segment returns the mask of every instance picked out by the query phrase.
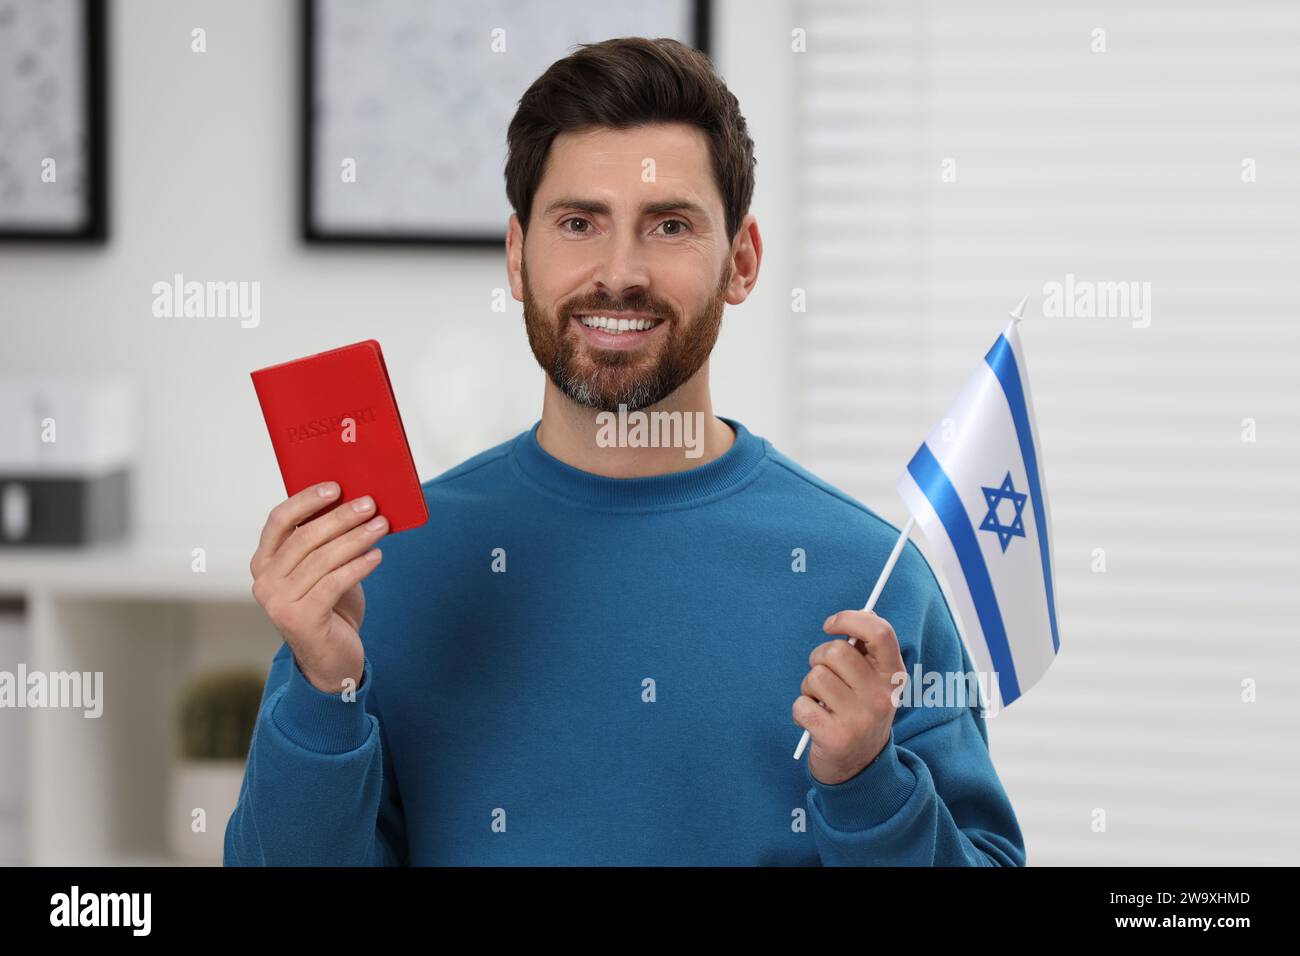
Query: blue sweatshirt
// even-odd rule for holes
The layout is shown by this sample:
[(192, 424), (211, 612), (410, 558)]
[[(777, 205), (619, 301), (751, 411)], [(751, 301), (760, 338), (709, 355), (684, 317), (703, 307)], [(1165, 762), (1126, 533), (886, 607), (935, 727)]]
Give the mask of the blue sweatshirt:
[[(945, 707), (903, 702), (884, 750), (856, 777), (826, 786), (791, 755), (802, 731), (790, 714), (828, 614), (862, 606), (900, 531), (735, 422), (724, 418), (737, 434), (732, 448), (712, 462), (674, 474), (618, 480), (577, 470), (545, 452), (532, 428), (423, 484), (430, 522), (382, 539), (383, 562), (365, 581), (364, 676), (353, 701), (318, 690), (305, 679), (285, 643), (272, 660), (238, 801), (225, 832), (225, 865), (1025, 865), (1025, 851), (1016, 816), (991, 761), (980, 701)], [(907, 673), (972, 671), (945, 598), (921, 552), (909, 541), (875, 608), (897, 633)]]

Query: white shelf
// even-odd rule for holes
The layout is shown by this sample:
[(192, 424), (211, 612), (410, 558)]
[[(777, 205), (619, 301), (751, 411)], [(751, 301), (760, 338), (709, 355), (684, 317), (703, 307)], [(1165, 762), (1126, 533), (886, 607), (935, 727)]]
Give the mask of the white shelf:
[[(175, 759), (175, 714), (179, 690), (194, 674), (219, 666), (244, 665), (264, 675), (281, 638), (252, 598), (248, 563), (255, 543), (242, 546), (185, 542), (131, 541), (84, 548), (0, 549), (0, 598), (20, 598), (24, 609), (25, 661), (28, 672), (77, 671), (103, 673), (103, 714), (89, 719), (80, 710), (52, 708), (0, 711), (0, 719), (22, 713), (27, 749), (24, 819), (28, 865), (141, 866), (187, 865), (167, 857), (165, 833), (170, 775)], [(206, 572), (191, 571), (195, 546), (205, 546)], [(224, 828), (228, 811), (208, 810), (208, 826)]]
[[(213, 547), (192, 542), (128, 541), (81, 548), (0, 548), (0, 596), (40, 590), (68, 595), (183, 600), (254, 602), (251, 595), (252, 578), (248, 566), (256, 543), (238, 547), (226, 543)], [(192, 570), (194, 547), (204, 547), (206, 570), (201, 573)]]

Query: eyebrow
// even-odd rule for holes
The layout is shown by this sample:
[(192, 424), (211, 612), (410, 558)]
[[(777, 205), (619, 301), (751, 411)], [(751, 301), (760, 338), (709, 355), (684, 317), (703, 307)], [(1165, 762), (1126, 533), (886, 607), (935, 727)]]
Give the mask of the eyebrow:
[[(670, 198), (663, 200), (644, 203), (641, 208), (641, 215), (652, 215), (661, 213), (678, 211), (692, 214), (702, 218), (706, 217), (706, 212), (698, 203), (682, 198)], [(555, 212), (567, 209), (577, 210), (599, 215), (607, 215), (611, 212), (609, 205), (603, 201), (584, 199), (573, 197), (565, 197), (556, 200), (547, 205), (543, 214), (548, 216)]]

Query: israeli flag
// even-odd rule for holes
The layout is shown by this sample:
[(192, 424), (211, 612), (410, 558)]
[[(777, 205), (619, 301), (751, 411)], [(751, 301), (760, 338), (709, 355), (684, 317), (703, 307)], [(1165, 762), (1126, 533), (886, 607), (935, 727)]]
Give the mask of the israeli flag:
[(1009, 706), (1042, 677), (1059, 652), (1050, 510), (1026, 367), (1018, 332), (1019, 308), (938, 425), (908, 463), (897, 484), (898, 491), (933, 548), (949, 587), (966, 645), (976, 669), (986, 675), (996, 699), (986, 702), (991, 709)]

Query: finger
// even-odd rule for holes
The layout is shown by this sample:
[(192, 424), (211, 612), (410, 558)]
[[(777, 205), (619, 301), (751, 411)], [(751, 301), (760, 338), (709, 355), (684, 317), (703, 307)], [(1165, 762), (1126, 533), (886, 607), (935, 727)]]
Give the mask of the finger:
[(901, 658), (895, 633), (888, 621), (873, 612), (846, 610), (831, 616), (824, 624), (824, 631), (829, 634), (842, 634), (866, 645), (867, 656), (877, 670), (892, 668), (896, 657), (901, 664)]
[(334, 608), (343, 594), (378, 567), (382, 559), (382, 551), (378, 548), (371, 548), (361, 555), (342, 565), (320, 579), (304, 598), (304, 602), (317, 609)]
[(354, 528), (374, 518), (376, 514), (375, 504), (371, 496), (366, 495), (344, 502), (328, 512), (301, 525), (290, 534), (273, 557), (265, 572), (273, 578), (288, 578), (305, 558), (317, 549)]
[(883, 637), (875, 642), (870, 649), (870, 654), (879, 671), (883, 674), (892, 674), (906, 670), (901, 653), (901, 646), (896, 633), (889, 621), (871, 612), (873, 618), (883, 630)]
[(794, 702), (792, 706), (792, 718), (795, 724), (808, 731), (815, 738), (823, 734), (831, 719), (829, 711), (825, 710), (813, 699), (805, 695), (801, 695)]
[(387, 533), (389, 526), (386, 516), (376, 515), (364, 524), (357, 526), (311, 551), (282, 582), (281, 591), (288, 600), (298, 600), (314, 588), (321, 579), (370, 549)]
[(300, 523), (337, 500), (341, 488), (337, 482), (329, 481), (312, 485), (276, 505), (270, 512), (262, 530), (258, 546), (250, 563), (250, 569), (255, 577), (259, 576), (261, 566), (269, 563), (284, 541)]
[(847, 709), (852, 703), (855, 693), (841, 677), (824, 664), (820, 663), (812, 668), (802, 681), (800, 689), (802, 694), (824, 703), (831, 712)]
[(823, 643), (814, 649), (809, 658), (809, 667), (813, 668), (821, 665), (830, 670), (847, 687), (853, 690), (860, 690), (872, 686), (878, 678), (876, 670), (861, 651), (844, 640), (833, 640)]
[(319, 481), (277, 504), (266, 517), (257, 546), (257, 553), (266, 558), (275, 553), (294, 529), (306, 519), (338, 499), (339, 487), (337, 481)]

